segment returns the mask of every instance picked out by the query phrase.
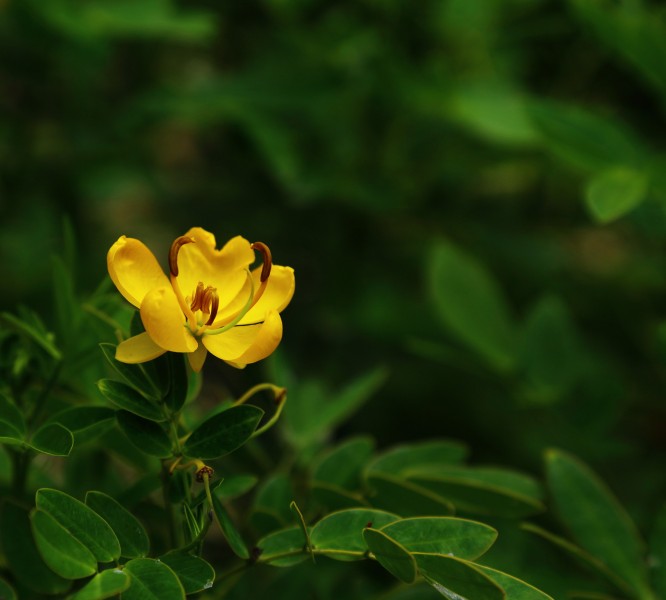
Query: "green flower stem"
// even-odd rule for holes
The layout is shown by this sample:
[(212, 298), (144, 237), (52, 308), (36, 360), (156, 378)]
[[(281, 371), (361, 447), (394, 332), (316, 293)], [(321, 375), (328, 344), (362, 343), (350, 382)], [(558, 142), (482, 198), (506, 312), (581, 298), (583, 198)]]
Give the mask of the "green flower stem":
[(161, 475), (163, 500), (168, 524), (170, 539), (173, 548), (182, 546), (184, 542), (182, 529), (178, 513), (175, 505), (171, 502), (169, 492), (171, 484), (172, 470), (171, 472), (170, 463), (174, 457), (178, 460), (182, 453), (181, 443), (178, 434), (178, 427), (179, 413), (169, 413), (165, 408), (165, 414), (168, 418), (169, 429), (168, 433), (172, 443), (173, 455), (172, 459), (167, 459), (162, 461), (162, 470)]
[(260, 436), (273, 426), (278, 420), (285, 404), (286, 397), (286, 393), (281, 394), (283, 395), (277, 397), (278, 406), (275, 412), (272, 416), (263, 426), (256, 430), (255, 430), (250, 439)]
[(163, 501), (168, 525), (170, 544), (174, 548), (179, 546), (180, 530), (178, 523), (177, 515), (175, 507), (170, 500), (169, 490), (171, 483), (171, 473), (167, 459), (162, 462), (162, 469), (161, 476)]
[(281, 388), (273, 384), (269, 383), (261, 383), (254, 386), (248, 390), (239, 398), (233, 403), (233, 406), (237, 406), (243, 404), (249, 400), (253, 396), (261, 391), (268, 390), (273, 391), (274, 396), (277, 400), (279, 394), (286, 392), (285, 388)]

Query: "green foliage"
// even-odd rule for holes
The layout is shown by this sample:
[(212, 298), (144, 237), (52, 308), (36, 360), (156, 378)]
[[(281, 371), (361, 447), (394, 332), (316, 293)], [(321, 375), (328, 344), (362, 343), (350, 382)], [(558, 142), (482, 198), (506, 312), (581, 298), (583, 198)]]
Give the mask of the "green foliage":
[(186, 456), (194, 457), (204, 460), (215, 459), (234, 451), (248, 441), (254, 432), (264, 413), (261, 409), (250, 405), (240, 405), (232, 407), (208, 419), (194, 430), (184, 445), (183, 451)]
[[(457, 598), (656, 600), (666, 596), (663, 444), (664, 314), (666, 24), (659, 1), (424, 0), (419, 3), (266, 1), (251, 3), (156, 0), (27, 0), (3, 3), (0, 133), (0, 279), (0, 598), (66, 598), (276, 598), (423, 600)], [(115, 361), (117, 344), (143, 329), (141, 316), (118, 296), (104, 270), (104, 253), (121, 234), (145, 240), (165, 266), (169, 242), (192, 225), (203, 225), (223, 241), (236, 234), (270, 244), (275, 264), (294, 266), (298, 281), (294, 300), (283, 314), (284, 338), (270, 361), (238, 371), (208, 357), (203, 374), (194, 374), (182, 354), (170, 353), (138, 366)], [(244, 399), (241, 392), (266, 379), (288, 389), (288, 401), (276, 405), (268, 392)], [(548, 453), (543, 475), (538, 458), (550, 447), (564, 448)], [(200, 460), (211, 470), (206, 484)]]
[(236, 555), (243, 559), (249, 559), (249, 553), (246, 545), (237, 529), (224, 506), (216, 495), (211, 495), (212, 506), (216, 520), (226, 539), (230, 547)]
[(150, 543), (144, 527), (136, 517), (119, 503), (108, 495), (95, 491), (91, 491), (86, 494), (85, 504), (106, 521), (113, 530), (120, 545), (120, 555), (129, 558), (137, 558), (146, 556), (148, 552)]
[(454, 246), (440, 241), (432, 251), (430, 271), (431, 284), (438, 314), (443, 323), (452, 330), (455, 335), (486, 359), (492, 366), (500, 370), (507, 370), (513, 367), (515, 350), (515, 337), (514, 328), (506, 303), (494, 281), (482, 266)]
[(212, 587), (215, 577), (215, 572), (211, 565), (201, 558), (182, 552), (173, 551), (159, 557), (160, 562), (164, 563), (176, 574), (182, 585), (186, 594), (193, 594)]
[(69, 597), (69, 600), (100, 600), (113, 597), (120, 593), (124, 592), (129, 586), (131, 582), (130, 576), (126, 573), (122, 571), (114, 569), (101, 572), (97, 574), (77, 592)]
[(173, 600), (185, 598), (185, 592), (182, 584), (172, 569), (161, 561), (147, 558), (139, 558), (130, 560), (125, 566), (125, 570), (130, 576), (131, 582), (129, 587), (123, 594), (124, 599), (137, 600)]
[(644, 543), (641, 539), (633, 521), (601, 480), (585, 465), (562, 451), (550, 450), (545, 458), (548, 483), (558, 513), (576, 541), (596, 559), (600, 562), (622, 590), (637, 598), (648, 598), (652, 596), (649, 586)]
[(77, 579), (86, 577), (93, 574), (97, 569), (97, 559), (91, 550), (68, 530), (49, 514), (41, 510), (37, 510), (31, 514), (32, 529), (37, 546), (42, 557), (50, 569), (55, 573), (66, 579)]
[(363, 536), (368, 548), (373, 554), (379, 563), (390, 573), (404, 583), (412, 583), (416, 580), (417, 574), (416, 562), (413, 556), (401, 545), (382, 531), (368, 528), (363, 530)]

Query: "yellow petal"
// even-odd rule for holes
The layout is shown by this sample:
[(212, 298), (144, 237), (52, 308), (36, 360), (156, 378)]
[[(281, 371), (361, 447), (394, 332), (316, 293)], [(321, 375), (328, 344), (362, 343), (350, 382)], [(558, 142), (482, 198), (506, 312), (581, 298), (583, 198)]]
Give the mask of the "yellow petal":
[(144, 332), (120, 343), (117, 348), (115, 358), (120, 362), (133, 364), (146, 362), (152, 360), (165, 353), (166, 351), (154, 342), (147, 333)]
[(218, 335), (203, 335), (203, 344), (214, 356), (238, 366), (256, 362), (268, 356), (277, 348), (282, 336), (282, 324), (279, 314), (274, 311), (269, 311), (266, 315), (266, 320), (262, 323), (243, 326), (237, 326), (226, 332)]
[(199, 282), (216, 288), (219, 299), (219, 306), (221, 310), (237, 297), (245, 284), (246, 280), (245, 270), (255, 259), (255, 255), (248, 241), (240, 236), (233, 238), (220, 250), (215, 250), (215, 239), (213, 235), (200, 228), (191, 228), (185, 236), (192, 237), (196, 242), (182, 246), (178, 255), (178, 284), (185, 298), (192, 296)]
[[(288, 305), (294, 293), (295, 287), (295, 280), (293, 268), (283, 266), (273, 265), (270, 276), (268, 279), (266, 288), (261, 297), (239, 323), (240, 325), (255, 323), (263, 321), (267, 312), (273, 310), (280, 312)], [(255, 288), (259, 290), (261, 268), (253, 270), (252, 275), (255, 282)]]
[(200, 372), (202, 368), (206, 358), (208, 352), (203, 343), (199, 343), (198, 349), (191, 353), (188, 353), (187, 356), (189, 363), (191, 367), (194, 372)]
[(110, 277), (122, 295), (132, 304), (139, 308), (146, 294), (154, 288), (170, 284), (152, 252), (139, 240), (122, 236), (112, 245), (107, 255), (107, 264)]
[(197, 349), (198, 343), (186, 325), (186, 320), (172, 287), (168, 285), (154, 289), (145, 296), (141, 305), (140, 312), (145, 329), (155, 343), (164, 349), (175, 352), (192, 352)]

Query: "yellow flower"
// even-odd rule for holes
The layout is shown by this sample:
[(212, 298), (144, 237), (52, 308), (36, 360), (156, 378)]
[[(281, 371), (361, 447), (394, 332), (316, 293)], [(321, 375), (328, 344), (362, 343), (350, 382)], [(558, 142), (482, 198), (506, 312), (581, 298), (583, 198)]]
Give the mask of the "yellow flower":
[[(277, 348), (282, 336), (282, 324), (279, 314), (289, 303), (294, 293), (295, 283), (293, 268), (273, 265), (268, 246), (260, 242), (250, 243), (240, 236), (231, 239), (221, 250), (217, 250), (214, 235), (196, 226), (174, 241), (169, 254), (170, 279), (166, 277), (152, 252), (139, 240), (121, 236), (106, 255), (109, 274), (120, 293), (132, 304), (139, 309), (145, 332), (124, 341), (117, 347), (116, 360), (127, 363), (140, 363), (154, 359), (167, 351), (186, 353), (194, 371), (201, 369), (208, 352), (234, 366), (240, 368), (269, 356)], [(255, 250), (263, 255), (263, 264), (250, 272), (249, 267), (255, 260)]]

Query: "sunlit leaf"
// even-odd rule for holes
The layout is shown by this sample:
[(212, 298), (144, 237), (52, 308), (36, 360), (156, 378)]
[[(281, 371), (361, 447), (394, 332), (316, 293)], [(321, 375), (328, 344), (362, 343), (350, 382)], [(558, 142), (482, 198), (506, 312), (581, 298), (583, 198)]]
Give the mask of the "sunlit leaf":
[(124, 570), (130, 576), (131, 582), (129, 588), (122, 593), (121, 600), (185, 600), (185, 592), (183, 587), (175, 573), (164, 563), (158, 560), (146, 558), (137, 558), (126, 563)]
[(86, 505), (65, 493), (57, 490), (44, 488), (37, 491), (35, 499), (37, 508), (47, 513), (62, 527), (92, 552), (97, 561), (104, 563), (112, 561), (120, 557), (120, 545), (117, 537), (107, 522), (94, 511)]
[(32, 530), (39, 552), (46, 563), (55, 573), (67, 579), (79, 579), (93, 574), (97, 568), (97, 562), (92, 552), (82, 543), (45, 511), (37, 510), (31, 514)]
[(66, 600), (102, 600), (107, 598), (111, 598), (124, 591), (129, 587), (131, 581), (129, 575), (120, 569), (110, 569), (97, 574), (82, 588)]

